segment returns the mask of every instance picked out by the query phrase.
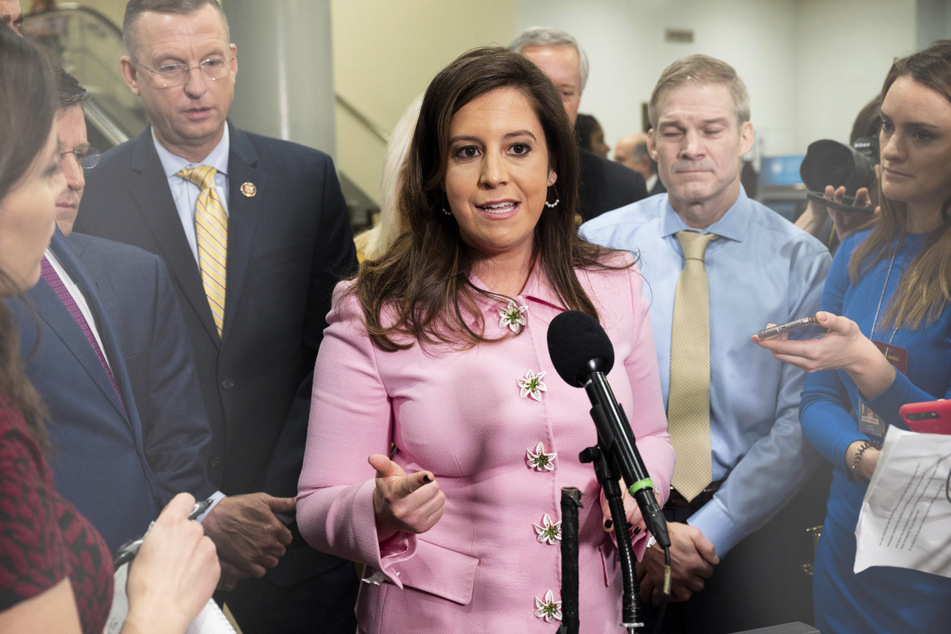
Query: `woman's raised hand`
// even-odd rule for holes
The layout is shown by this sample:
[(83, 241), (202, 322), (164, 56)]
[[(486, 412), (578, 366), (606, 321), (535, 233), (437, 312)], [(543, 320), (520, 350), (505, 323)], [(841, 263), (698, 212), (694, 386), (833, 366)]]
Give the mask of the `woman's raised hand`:
[(443, 514), (446, 498), (431, 472), (425, 471), (408, 474), (398, 465), (382, 454), (374, 454), (368, 457), (369, 464), (376, 470), (376, 486), (373, 498), (374, 510), (379, 541), (384, 542), (398, 532), (423, 533), (433, 527)]

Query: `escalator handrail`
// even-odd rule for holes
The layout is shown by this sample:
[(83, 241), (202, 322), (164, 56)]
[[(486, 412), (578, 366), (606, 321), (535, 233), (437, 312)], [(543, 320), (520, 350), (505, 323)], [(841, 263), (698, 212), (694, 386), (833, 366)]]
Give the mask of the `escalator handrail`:
[(86, 14), (92, 17), (96, 21), (115, 34), (121, 41), (122, 35), (122, 30), (109, 18), (104, 14), (95, 9), (81, 5), (78, 3), (70, 2), (57, 4), (55, 8), (48, 11), (37, 13), (32, 13), (24, 15), (23, 27), (25, 31), (29, 31), (28, 26), (31, 21), (44, 20), (54, 17), (72, 15), (78, 13)]

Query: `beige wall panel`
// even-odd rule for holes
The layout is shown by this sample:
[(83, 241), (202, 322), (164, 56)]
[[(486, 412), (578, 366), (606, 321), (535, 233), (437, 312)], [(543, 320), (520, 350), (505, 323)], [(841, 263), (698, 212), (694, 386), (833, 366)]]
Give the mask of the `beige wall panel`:
[[(335, 91), (374, 123), (389, 133), (411, 100), (423, 91), (437, 72), (464, 51), (477, 46), (508, 43), (515, 35), (516, 4), (514, 0), (483, 0), (476, 2), (463, 0), (331, 0)], [(385, 145), (363, 130), (353, 118), (337, 107), (337, 148), (340, 167), (374, 199), (379, 200), (380, 175)]]

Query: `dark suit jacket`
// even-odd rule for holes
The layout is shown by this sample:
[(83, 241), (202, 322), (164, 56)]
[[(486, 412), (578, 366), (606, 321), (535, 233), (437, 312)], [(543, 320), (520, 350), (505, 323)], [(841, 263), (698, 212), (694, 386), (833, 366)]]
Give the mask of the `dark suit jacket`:
[[(57, 258), (82, 290), (95, 317), (97, 327), (125, 406), (120, 402), (103, 367), (86, 337), (55, 292), (42, 278), (26, 297), (34, 305), (38, 318), (21, 297), (9, 301), (18, 319), (27, 373), (42, 396), (49, 412), (48, 426), (53, 448), (49, 458), (58, 491), (95, 525), (113, 551), (125, 541), (142, 534), (164, 504), (164, 496), (148, 464), (143, 426), (137, 412), (126, 364), (115, 329), (109, 321), (93, 280), (67, 244), (65, 238), (57, 230), (51, 245)], [(126, 260), (117, 257), (116, 267), (125, 266)]]
[(161, 163), (154, 148), (150, 130), (104, 154), (97, 168), (89, 172), (76, 230), (139, 246), (164, 258), (175, 285), (195, 353), (201, 389), (213, 434), (209, 463), (211, 479), (227, 494), (262, 491), (281, 496), (296, 496), (308, 421), (311, 375), (335, 283), (356, 270), (356, 258), (347, 211), (331, 159), (324, 153), (295, 144), (248, 133), (230, 126), (227, 286), (223, 336), (218, 336), (201, 282), (199, 268), (188, 246)]
[(650, 191), (648, 195), (651, 196), (662, 193), (665, 193), (667, 190), (665, 186), (662, 182), (658, 177), (655, 181), (653, 186)]
[(580, 167), (579, 210), (583, 220), (587, 221), (603, 213), (642, 199), (647, 196), (646, 182), (641, 174), (622, 165), (584, 150), (580, 150)]
[(207, 478), (207, 453), (211, 433), (198, 383), (193, 351), (186, 343), (189, 335), (168, 272), (161, 258), (136, 247), (73, 232), (67, 240), (88, 271), (115, 332), (125, 359), (135, 404), (142, 424), (147, 460), (167, 502), (178, 492), (187, 491), (199, 499), (207, 498), (217, 489)]

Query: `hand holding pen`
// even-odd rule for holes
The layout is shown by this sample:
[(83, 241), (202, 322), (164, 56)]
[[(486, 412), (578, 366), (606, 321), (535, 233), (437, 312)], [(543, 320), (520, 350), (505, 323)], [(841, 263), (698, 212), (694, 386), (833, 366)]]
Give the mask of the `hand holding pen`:
[[(132, 560), (138, 553), (146, 536), (156, 522), (152, 522), (144, 535), (138, 538), (127, 541), (118, 548), (114, 555), (114, 569), (118, 570), (122, 565)], [(213, 497), (208, 499), (195, 503), (187, 518), (189, 520), (195, 520), (203, 514), (212, 505)]]
[(126, 626), (132, 625), (130, 631), (167, 632), (182, 632), (188, 624), (203, 608), (213, 593), (220, 574), (220, 568), (214, 543), (206, 536), (200, 524), (192, 519), (197, 517), (203, 510), (188, 493), (180, 493), (166, 506), (135, 549), (137, 554), (130, 566), (126, 588), (129, 601), (129, 611), (125, 621)]

